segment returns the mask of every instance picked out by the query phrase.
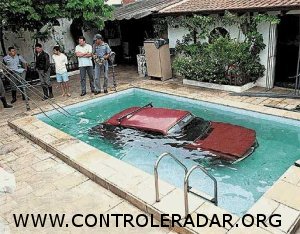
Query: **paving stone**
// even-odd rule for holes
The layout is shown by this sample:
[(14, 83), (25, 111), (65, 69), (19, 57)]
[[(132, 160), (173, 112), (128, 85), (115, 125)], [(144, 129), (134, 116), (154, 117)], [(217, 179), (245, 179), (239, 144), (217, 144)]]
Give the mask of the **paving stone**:
[[(195, 213), (205, 215), (209, 218), (208, 219), (212, 220), (213, 216), (217, 216), (219, 222), (223, 225), (224, 223), (224, 218), (223, 220), (224, 215), (231, 215), (231, 220), (230, 222), (233, 226), (239, 219), (239, 217), (235, 215), (233, 215), (227, 211), (209, 202), (206, 202), (200, 206), (195, 212)], [(232, 227), (227, 223), (225, 223), (225, 228), (229, 230)]]
[[(160, 202), (156, 202), (153, 206), (157, 209), (166, 214), (178, 214), (182, 216), (183, 217), (185, 216), (184, 197), (183, 191), (178, 189), (174, 189), (176, 190), (173, 190), (161, 199)], [(192, 213), (202, 205), (205, 201), (202, 199), (189, 194), (189, 213)]]
[(284, 173), (284, 175), (280, 178), (283, 180), (290, 183), (297, 185), (300, 181), (300, 167), (292, 166)]
[(267, 198), (263, 196), (247, 211), (247, 214), (250, 214), (256, 217), (258, 213), (259, 214), (263, 214), (267, 216), (265, 217), (268, 217), (278, 208), (279, 204), (279, 203), (273, 200)]
[(54, 186), (58, 189), (59, 189), (63, 190), (72, 188), (77, 186), (88, 180), (89, 179), (85, 176), (77, 172), (73, 172), (75, 173), (69, 174), (61, 179), (54, 182)]
[(265, 193), (265, 197), (272, 199), (280, 203), (282, 203), (287, 205), (299, 211), (300, 211), (300, 201), (299, 196), (296, 195), (300, 193), (300, 187), (289, 183), (284, 181), (279, 181), (275, 183), (273, 187), (272, 187)]
[(34, 164), (33, 166), (32, 164), (32, 168), (38, 172), (47, 170), (48, 169), (57, 165), (57, 162), (54, 160), (50, 158), (45, 160), (44, 160)]
[(280, 214), (281, 216), (281, 226), (278, 228), (285, 232), (289, 232), (291, 230), (291, 226), (294, 226), (295, 222), (300, 219), (300, 211), (295, 210), (287, 206), (280, 204), (278, 208), (275, 210), (274, 214)]

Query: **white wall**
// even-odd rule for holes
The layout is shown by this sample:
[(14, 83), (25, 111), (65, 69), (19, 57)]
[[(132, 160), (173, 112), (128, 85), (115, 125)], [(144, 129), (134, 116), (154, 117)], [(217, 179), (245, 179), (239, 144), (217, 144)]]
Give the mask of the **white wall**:
[[(17, 33), (6, 31), (4, 34), (6, 50), (10, 46), (17, 48), (17, 52), (25, 58), (29, 63), (34, 61), (33, 46), (34, 48), (34, 41), (32, 38), (33, 33), (26, 31), (21, 31)], [(52, 55), (52, 48), (57, 44), (56, 40), (60, 40), (65, 48), (65, 52), (74, 51), (76, 45), (75, 44), (71, 35), (70, 30), (71, 21), (66, 19), (59, 19), (60, 26), (54, 26), (54, 32), (49, 39), (45, 42), (40, 42), (43, 46), (45, 51)], [(93, 41), (93, 37), (96, 32), (94, 31), (83, 32), (86, 39), (87, 43), (91, 44)]]
[(122, 0), (107, 0), (106, 3), (106, 4), (111, 5), (122, 5)]
[[(266, 44), (266, 48), (262, 51), (261, 50), (260, 56), (261, 64), (265, 66), (266, 70), (267, 69), (268, 57), (269, 32), (269, 27), (270, 27), (269, 23), (263, 23), (258, 26), (258, 31), (263, 34), (264, 43)], [(169, 26), (168, 29), (168, 37), (170, 42), (169, 46), (171, 47), (169, 48), (175, 48), (177, 40), (182, 41), (183, 36), (187, 34), (188, 30), (184, 28), (173, 28)], [(242, 40), (246, 37), (242, 33), (237, 26), (225, 26), (221, 24), (214, 26), (211, 30), (216, 27), (224, 27), (229, 33), (231, 38), (240, 39), (238, 40)], [(264, 75), (261, 79), (260, 77), (256, 82), (258, 86), (265, 87), (266, 85), (266, 78), (267, 70)], [(276, 40), (272, 42), (276, 44)]]
[(273, 88), (274, 80), (275, 76), (274, 78), (275, 73), (267, 71), (269, 70), (268, 69), (272, 70), (275, 68), (269, 67), (268, 66), (268, 60), (273, 58), (271, 57), (269, 58), (268, 54), (269, 48), (271, 45), (272, 43), (275, 47), (276, 46), (277, 38), (274, 39), (276, 40), (269, 41), (269, 37), (270, 23), (263, 23), (258, 26), (258, 31), (263, 35), (263, 39), (266, 46), (264, 50), (262, 52), (261, 50), (260, 57), (261, 63), (266, 69), (263, 77), (259, 78), (256, 83), (257, 83), (257, 86), (264, 87), (266, 87), (266, 78), (267, 74), (271, 75), (273, 80), (272, 82), (272, 86)]
[(182, 27), (175, 28), (169, 27), (168, 26), (168, 31), (169, 47), (171, 48), (175, 48), (176, 44), (177, 44), (177, 40), (180, 40), (178, 41), (182, 42), (183, 36), (189, 33), (190, 32), (186, 29)]

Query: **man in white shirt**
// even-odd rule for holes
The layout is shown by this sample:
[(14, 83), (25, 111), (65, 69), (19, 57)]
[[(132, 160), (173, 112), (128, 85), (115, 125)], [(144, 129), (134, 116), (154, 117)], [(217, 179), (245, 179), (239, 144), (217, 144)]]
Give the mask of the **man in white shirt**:
[(92, 53), (92, 46), (86, 43), (85, 37), (81, 36), (80, 38), (79, 36), (79, 45), (77, 45), (75, 49), (75, 53), (78, 58), (78, 62), (79, 66), (81, 83), (81, 96), (87, 95), (86, 94), (86, 73), (88, 73), (91, 92), (93, 93), (95, 92), (94, 83), (93, 72)]
[(53, 50), (53, 54), (52, 57), (55, 63), (56, 78), (58, 83), (60, 83), (61, 88), (62, 92), (62, 96), (66, 96), (70, 97), (71, 95), (69, 91), (69, 87), (68, 82), (69, 81), (68, 74), (67, 70), (66, 65), (68, 62), (68, 60), (65, 54), (61, 53), (60, 48), (59, 46), (54, 46)]

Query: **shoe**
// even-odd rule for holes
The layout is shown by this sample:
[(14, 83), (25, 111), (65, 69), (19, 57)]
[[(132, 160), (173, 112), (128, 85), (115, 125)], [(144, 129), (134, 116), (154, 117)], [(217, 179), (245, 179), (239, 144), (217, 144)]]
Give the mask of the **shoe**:
[(42, 100), (47, 100), (49, 97), (48, 92), (48, 88), (44, 86), (41, 88), (43, 89), (43, 93), (44, 95)]
[(49, 95), (48, 97), (50, 98), (54, 98), (52, 88), (52, 86), (50, 86), (48, 87)]
[(108, 90), (106, 89), (104, 89), (104, 93), (108, 93)]
[(16, 97), (17, 91), (16, 90), (12, 90), (12, 101), (11, 102), (12, 104), (16, 102), (17, 101)]
[(83, 92), (79, 95), (81, 96), (85, 96), (86, 94), (86, 92)]
[(5, 97), (0, 97), (1, 100), (3, 104), (4, 108), (12, 108), (13, 106), (8, 104)]
[(26, 98), (24, 94), (24, 89), (22, 88), (20, 88), (22, 95), (22, 99), (23, 101), (27, 99)]
[(94, 95), (97, 95), (101, 93), (101, 91), (96, 91), (95, 90)]

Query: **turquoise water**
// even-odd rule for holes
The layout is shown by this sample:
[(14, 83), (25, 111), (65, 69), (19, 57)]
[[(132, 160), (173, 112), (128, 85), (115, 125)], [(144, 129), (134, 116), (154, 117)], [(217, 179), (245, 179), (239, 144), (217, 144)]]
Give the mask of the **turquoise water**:
[[(131, 89), (67, 107), (68, 111), (77, 117), (72, 119), (54, 111), (48, 113), (55, 122), (40, 114), (37, 118), (119, 159), (135, 166), (148, 173), (153, 174), (153, 166), (158, 156), (164, 152), (171, 152), (179, 158), (189, 168), (198, 163), (204, 166), (218, 180), (218, 192), (219, 206), (235, 214), (240, 215), (244, 214), (262, 195), (300, 156), (300, 122), (296, 121), (223, 106), (139, 89)], [(257, 135), (259, 146), (254, 153), (244, 160), (235, 164), (224, 163), (204, 157), (201, 152), (172, 147), (164, 140), (157, 140), (141, 136), (131, 130), (127, 130), (130, 136), (125, 139), (119, 139), (118, 143), (109, 141), (98, 136), (91, 136), (87, 130), (124, 109), (133, 106), (141, 106), (151, 102), (155, 106), (188, 110), (194, 114), (208, 120), (226, 122), (254, 129)], [(182, 189), (184, 173), (181, 168), (170, 158), (164, 158), (160, 164), (159, 175), (162, 179)], [(196, 189), (212, 195), (213, 191), (212, 182), (200, 172), (194, 172), (191, 177), (190, 184)]]

